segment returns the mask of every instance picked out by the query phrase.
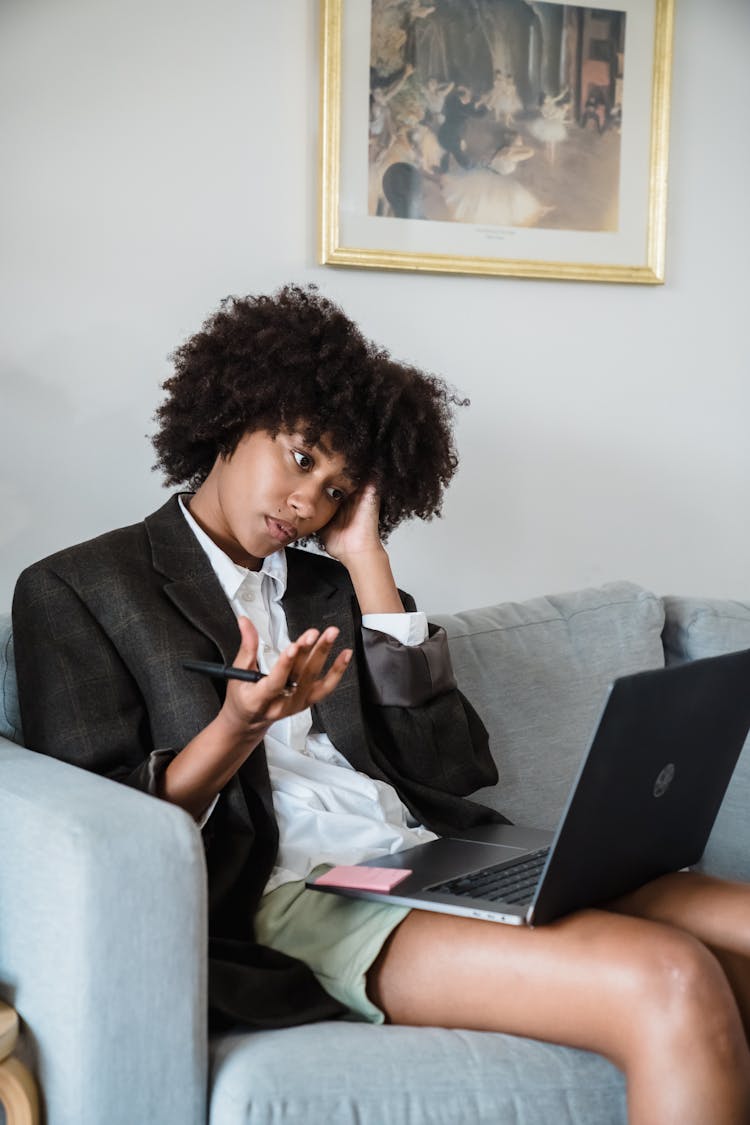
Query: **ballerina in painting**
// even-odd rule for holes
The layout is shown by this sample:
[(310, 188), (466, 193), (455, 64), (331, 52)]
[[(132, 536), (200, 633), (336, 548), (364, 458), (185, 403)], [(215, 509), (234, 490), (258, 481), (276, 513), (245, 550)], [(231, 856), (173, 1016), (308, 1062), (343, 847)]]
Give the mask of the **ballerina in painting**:
[(466, 222), (482, 225), (517, 227), (535, 226), (552, 208), (542, 204), (534, 194), (517, 180), (514, 175), (520, 163), (532, 158), (536, 151), (526, 144), (520, 134), (516, 134), (496, 152), (487, 164), (481, 167), (442, 176), (443, 197), (454, 221)]
[(430, 126), (422, 122), (416, 125), (411, 131), (410, 137), (419, 157), (419, 165), (424, 172), (435, 173), (439, 171), (445, 155), (445, 151), (439, 141), (436, 134)]
[(373, 89), (371, 94), (369, 123), (370, 155), (371, 160), (388, 147), (395, 133), (395, 128), (389, 103), (401, 90), (413, 72), (413, 66), (407, 64), (402, 75), (388, 87), (378, 86)]
[(480, 98), (478, 104), (487, 106), (492, 112), (497, 122), (502, 121), (506, 126), (512, 127), (514, 116), (524, 108), (518, 93), (514, 77), (499, 70), (495, 70), (493, 86), (487, 93)]
[(544, 144), (547, 158), (551, 165), (555, 164), (557, 146), (568, 138), (567, 124), (569, 120), (567, 99), (569, 92), (567, 88), (555, 97), (549, 94), (544, 94), (539, 116), (529, 125), (529, 130), (536, 139)]
[(444, 123), (445, 117), (443, 110), (446, 97), (454, 88), (455, 82), (440, 83), (436, 77), (429, 77), (422, 92), (425, 104), (424, 122), (436, 130)]

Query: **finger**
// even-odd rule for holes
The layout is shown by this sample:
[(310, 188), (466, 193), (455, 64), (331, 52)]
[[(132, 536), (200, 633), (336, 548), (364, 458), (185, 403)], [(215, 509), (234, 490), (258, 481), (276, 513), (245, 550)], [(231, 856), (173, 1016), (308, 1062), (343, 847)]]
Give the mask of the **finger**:
[(307, 630), (297, 639), (296, 644), (301, 652), (309, 652), (317, 641), (321, 635), (319, 630), (315, 628), (311, 628)]
[(311, 681), (302, 684), (301, 688), (305, 693), (309, 707), (329, 695), (339, 684), (352, 657), (352, 650), (343, 650), (336, 658), (328, 670)]
[(310, 685), (289, 684), (278, 692), (271, 700), (265, 710), (265, 717), (269, 722), (302, 712), (326, 697), (336, 688), (348, 664), (348, 658), (344, 657), (340, 663), (328, 673), (324, 679), (315, 681)]
[(324, 677), (299, 682), (288, 680), (285, 688), (281, 690), (275, 705), (283, 707), (285, 714), (291, 714), (311, 706), (331, 693), (339, 683), (352, 657), (352, 650), (345, 650), (339, 654), (331, 667)]
[[(320, 637), (318, 629), (309, 629), (296, 641), (291, 643), (280, 653), (271, 670), (264, 680), (265, 685), (271, 695), (276, 697), (289, 696), (299, 687), (299, 683), (308, 656), (314, 648)], [(339, 630), (335, 630), (336, 636)]]
[[(295, 643), (297, 653), (292, 665), (292, 670), (290, 674), (294, 679), (299, 679), (307, 669), (314, 668), (317, 662), (321, 667), (328, 652), (339, 631), (336, 627), (331, 627), (322, 634), (317, 629), (311, 628), (301, 635)], [(310, 666), (310, 660), (314, 653), (323, 655), (316, 657)]]
[[(286, 649), (279, 657), (272, 672), (267, 678), (266, 682), (269, 689), (279, 700), (295, 698), (296, 702), (287, 713), (300, 710), (308, 705), (310, 689), (315, 683), (330, 653), (331, 648), (339, 633), (338, 627), (331, 627), (320, 634), (314, 629), (309, 630), (293, 645)], [(344, 662), (341, 668), (341, 675), (346, 666)]]
[(363, 486), (359, 499), (358, 510), (360, 517), (366, 519), (370, 523), (376, 524), (379, 516), (380, 506), (380, 497), (374, 483), (370, 482)]
[(287, 686), (295, 680), (295, 664), (299, 657), (302, 642), (298, 641), (290, 644), (280, 653), (273, 666), (263, 682), (272, 695), (279, 696), (286, 693)]
[(287, 676), (287, 682), (297, 683), (301, 678), (307, 659), (321, 636), (319, 630), (312, 628), (303, 633), (295, 643), (295, 652)]
[(373, 507), (378, 507), (380, 502), (380, 498), (375, 485), (373, 482), (368, 482), (360, 486), (360, 488), (350, 497), (351, 509), (353, 512), (367, 510)]
[(308, 694), (308, 705), (312, 705), (329, 695), (338, 685), (352, 658), (353, 653), (351, 649), (346, 649), (339, 654), (331, 667), (324, 677), (317, 679), (311, 687)]
[(308, 650), (301, 652), (299, 660), (295, 662), (292, 678), (302, 684), (308, 684), (318, 678), (330, 654), (331, 649), (339, 634), (339, 629), (335, 627), (329, 627), (320, 634), (313, 645)]
[(241, 643), (234, 661), (235, 666), (242, 668), (256, 668), (259, 637), (257, 631), (248, 617), (240, 616), (237, 620), (241, 638)]
[[(309, 629), (280, 653), (272, 669), (262, 683), (277, 706), (296, 695), (298, 703), (290, 711), (287, 704), (286, 714), (306, 707), (311, 685), (315, 682), (339, 633), (338, 627), (329, 627), (321, 635), (317, 629)], [(338, 681), (346, 666), (344, 661), (334, 683)]]

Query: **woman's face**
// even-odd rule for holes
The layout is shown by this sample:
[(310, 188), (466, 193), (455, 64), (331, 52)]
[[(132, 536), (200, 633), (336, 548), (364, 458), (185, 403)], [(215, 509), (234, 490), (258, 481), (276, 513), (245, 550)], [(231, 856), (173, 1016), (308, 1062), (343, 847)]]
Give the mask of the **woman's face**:
[(318, 445), (310, 446), (299, 433), (280, 432), (274, 439), (267, 431), (253, 431), (244, 436), (231, 456), (218, 458), (208, 477), (190, 502), (190, 511), (210, 537), (238, 564), (254, 569), (260, 568), (262, 559), (300, 537), (314, 534), (332, 519), (356, 486), (348, 474), (343, 456), (334, 452), (322, 437)]

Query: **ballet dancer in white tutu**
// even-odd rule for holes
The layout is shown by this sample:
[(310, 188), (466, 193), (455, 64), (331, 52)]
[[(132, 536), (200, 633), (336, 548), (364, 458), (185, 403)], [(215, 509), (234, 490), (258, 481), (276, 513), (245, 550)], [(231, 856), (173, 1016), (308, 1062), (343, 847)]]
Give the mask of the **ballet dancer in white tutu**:
[(519, 164), (535, 156), (535, 150), (526, 144), (520, 134), (515, 134), (484, 166), (443, 176), (442, 181), (443, 197), (454, 220), (482, 225), (521, 227), (532, 227), (553, 208), (542, 205), (533, 193), (515, 179), (514, 174)]
[(540, 114), (529, 126), (530, 133), (538, 140), (544, 144), (547, 158), (551, 165), (555, 163), (557, 145), (566, 140), (568, 135), (567, 126), (569, 121), (568, 112), (568, 104), (564, 101), (569, 92), (567, 88), (555, 97), (549, 94), (545, 94), (541, 105)]
[(500, 70), (495, 70), (493, 88), (479, 99), (478, 105), (484, 105), (493, 112), (496, 122), (502, 122), (509, 127), (513, 125), (513, 117), (523, 109), (523, 104), (518, 93), (515, 81), (512, 75), (506, 74)]

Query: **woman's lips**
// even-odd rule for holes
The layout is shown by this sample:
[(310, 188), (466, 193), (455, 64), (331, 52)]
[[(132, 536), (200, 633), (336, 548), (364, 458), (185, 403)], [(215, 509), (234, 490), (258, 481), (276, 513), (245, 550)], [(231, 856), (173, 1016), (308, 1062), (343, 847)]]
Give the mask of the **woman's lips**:
[(297, 537), (297, 529), (292, 525), (272, 517), (266, 517), (266, 523), (270, 536), (278, 542), (286, 543), (291, 541)]

